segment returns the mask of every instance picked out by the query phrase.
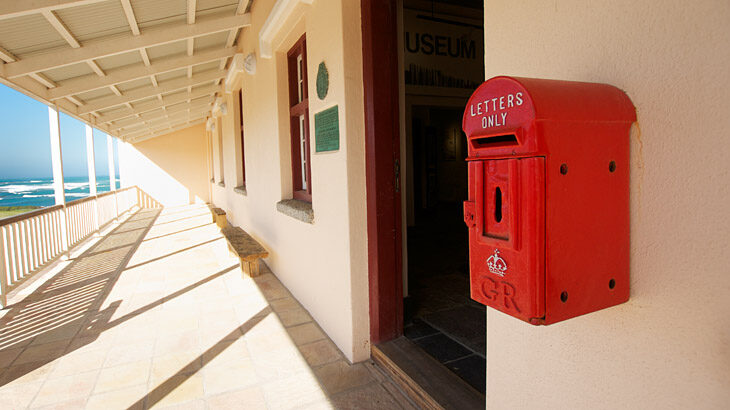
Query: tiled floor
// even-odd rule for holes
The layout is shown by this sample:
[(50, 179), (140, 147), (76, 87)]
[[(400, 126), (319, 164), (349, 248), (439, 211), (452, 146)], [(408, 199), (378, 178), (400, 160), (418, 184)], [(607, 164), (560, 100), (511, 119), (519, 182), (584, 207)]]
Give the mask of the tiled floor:
[(15, 294), (0, 318), (0, 409), (49, 408), (128, 409), (147, 408), (221, 409), (356, 408), (390, 409), (411, 408), (411, 402), (370, 362), (350, 365), (318, 326), (268, 269), (254, 280), (243, 276), (237, 261), (229, 252), (205, 205), (139, 211), (92, 244), (72, 254), (71, 258)]

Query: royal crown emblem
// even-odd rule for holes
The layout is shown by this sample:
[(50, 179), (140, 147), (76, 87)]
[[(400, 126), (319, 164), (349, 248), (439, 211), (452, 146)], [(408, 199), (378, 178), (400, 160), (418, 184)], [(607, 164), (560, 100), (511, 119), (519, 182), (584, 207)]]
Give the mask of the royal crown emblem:
[(506, 274), (507, 266), (506, 262), (499, 255), (500, 251), (497, 249), (495, 249), (493, 254), (487, 259), (486, 263), (488, 268), (490, 272), (497, 275), (501, 277)]

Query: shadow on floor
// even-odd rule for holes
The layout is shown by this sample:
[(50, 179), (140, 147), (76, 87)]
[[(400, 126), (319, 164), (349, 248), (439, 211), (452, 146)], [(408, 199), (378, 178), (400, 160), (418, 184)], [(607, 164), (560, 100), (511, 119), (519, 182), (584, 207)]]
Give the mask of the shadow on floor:
[[(242, 277), (237, 261), (216, 252), (226, 249), (219, 234), (209, 229), (205, 235), (187, 228), (201, 223), (198, 211), (185, 226), (163, 225), (164, 241), (150, 245), (146, 235), (155, 235), (161, 210), (142, 210), (134, 214), (23, 299), (8, 307), (0, 322), (0, 395), (8, 399), (0, 408), (22, 408), (54, 404), (74, 408), (149, 408), (178, 404), (184, 407), (237, 408), (294, 408), (305, 404), (327, 408), (414, 408), (402, 392), (370, 362), (350, 364), (335, 345), (265, 265), (260, 276), (254, 279)], [(188, 348), (190, 331), (196, 340), (196, 349)], [(195, 263), (204, 257), (205, 269)], [(56, 374), (63, 364), (64, 373)]]
[(12, 371), (5, 371), (0, 379), (0, 387), (36, 369), (96, 340), (101, 333), (108, 328), (109, 321), (121, 302), (115, 301), (101, 311), (101, 306), (146, 234), (154, 223), (161, 210), (155, 209), (143, 209), (134, 214), (76, 258), (67, 266), (22, 300), (7, 307), (8, 311), (0, 320), (0, 367), (12, 365)]

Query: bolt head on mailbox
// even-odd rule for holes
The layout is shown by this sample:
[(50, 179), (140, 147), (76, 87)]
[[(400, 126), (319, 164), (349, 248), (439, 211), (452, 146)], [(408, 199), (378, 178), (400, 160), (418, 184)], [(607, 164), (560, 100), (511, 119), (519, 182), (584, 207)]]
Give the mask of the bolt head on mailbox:
[(471, 296), (474, 300), (535, 325), (547, 325), (622, 303), (629, 299), (629, 165), (630, 129), (636, 118), (635, 108), (626, 94), (617, 88), (604, 84), (495, 76), (478, 87), (467, 103), (462, 124), (468, 147), (469, 200), (464, 203), (464, 219), (469, 229)]

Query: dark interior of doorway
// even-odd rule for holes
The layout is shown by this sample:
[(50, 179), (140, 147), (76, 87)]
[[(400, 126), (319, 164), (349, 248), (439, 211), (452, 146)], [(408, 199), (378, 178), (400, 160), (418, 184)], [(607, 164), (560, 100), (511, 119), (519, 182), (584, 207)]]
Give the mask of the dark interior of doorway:
[(485, 392), (486, 315), (484, 306), (473, 301), (469, 296), (468, 231), (462, 217), (462, 202), (467, 199), (467, 172), (465, 139), (461, 130), (461, 120), (463, 109), (422, 106), (413, 106), (412, 111), (412, 139), (413, 185), (410, 191), (413, 196), (413, 208), (407, 233), (408, 271), (408, 293), (404, 308), (404, 335), (482, 394)]

